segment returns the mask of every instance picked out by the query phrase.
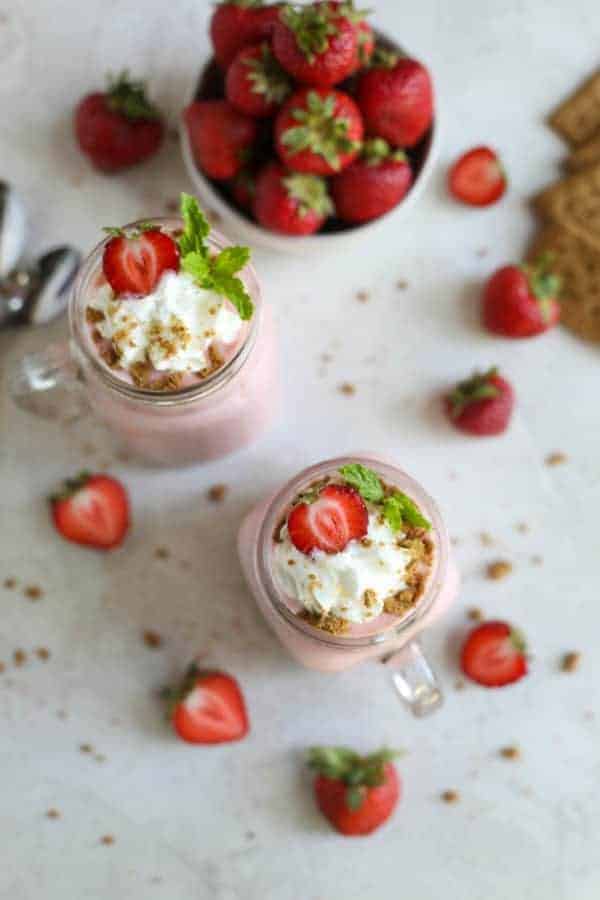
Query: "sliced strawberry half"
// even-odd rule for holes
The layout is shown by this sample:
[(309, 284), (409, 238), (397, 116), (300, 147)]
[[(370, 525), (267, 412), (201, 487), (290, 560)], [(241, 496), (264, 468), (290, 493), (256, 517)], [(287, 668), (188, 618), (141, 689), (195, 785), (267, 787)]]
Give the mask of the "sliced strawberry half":
[(201, 671), (193, 664), (187, 672), (180, 689), (176, 692), (172, 709), (172, 724), (177, 735), (186, 742), (200, 744), (215, 744), (241, 740), (249, 731), (249, 723), (244, 699), (237, 681), (231, 676), (221, 672)]
[(501, 621), (490, 621), (478, 626), (471, 631), (463, 647), (461, 655), (461, 667), (464, 674), (472, 680), (487, 687), (501, 687), (519, 680), (528, 673), (528, 665), (525, 642), (522, 635), (510, 625)]
[(308, 555), (317, 550), (332, 554), (343, 551), (350, 541), (364, 537), (368, 530), (368, 510), (360, 494), (351, 486), (332, 484), (321, 489), (314, 500), (299, 502), (289, 513), (287, 524), (290, 540), (299, 551)]
[(448, 184), (451, 194), (462, 203), (473, 206), (488, 206), (498, 201), (505, 192), (507, 184), (506, 176), (500, 160), (493, 150), (484, 146), (470, 150), (458, 159), (450, 169), (448, 177)]
[(128, 530), (130, 518), (128, 494), (120, 482), (108, 475), (82, 473), (75, 478), (66, 481), (59, 492), (50, 498), (52, 516), (56, 529), (65, 539), (78, 544), (90, 546), (99, 549), (111, 549), (121, 544)]
[(147, 295), (152, 291), (165, 271), (170, 270), (177, 272), (179, 268), (180, 254), (176, 242), (168, 235), (154, 227), (142, 228), (137, 231), (126, 233), (120, 229), (105, 229), (113, 236), (104, 249), (103, 260), (103, 271), (107, 280), (118, 296), (124, 294)]

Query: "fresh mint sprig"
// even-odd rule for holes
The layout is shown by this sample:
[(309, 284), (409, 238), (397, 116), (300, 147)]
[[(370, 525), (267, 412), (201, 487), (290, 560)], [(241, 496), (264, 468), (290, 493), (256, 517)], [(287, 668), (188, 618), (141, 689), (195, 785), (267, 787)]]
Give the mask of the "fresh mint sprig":
[(192, 195), (181, 193), (181, 213), (184, 223), (184, 229), (179, 239), (179, 247), (181, 259), (181, 269), (192, 277), (198, 286), (208, 290), (212, 290), (228, 299), (235, 307), (242, 321), (250, 320), (254, 311), (254, 305), (243, 282), (236, 274), (245, 267), (250, 257), (250, 251), (248, 247), (234, 246), (225, 248), (216, 255), (212, 255), (206, 239), (210, 232), (210, 226), (197, 201)]
[(357, 490), (365, 500), (381, 506), (382, 515), (392, 531), (396, 532), (402, 529), (405, 523), (412, 526), (429, 530), (432, 525), (422, 514), (414, 501), (401, 491), (395, 491), (386, 497), (382, 481), (374, 471), (358, 463), (342, 466), (339, 471), (345, 481)]

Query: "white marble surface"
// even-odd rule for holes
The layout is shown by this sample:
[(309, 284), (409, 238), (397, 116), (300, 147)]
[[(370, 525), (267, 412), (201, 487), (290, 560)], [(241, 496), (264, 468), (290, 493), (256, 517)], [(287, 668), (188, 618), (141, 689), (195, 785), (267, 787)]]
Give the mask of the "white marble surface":
[[(256, 263), (281, 325), (286, 389), (285, 415), (271, 434), (247, 452), (205, 467), (160, 474), (119, 464), (102, 429), (89, 421), (68, 429), (36, 421), (9, 404), (4, 374), (13, 359), (64, 329), (1, 335), (1, 575), (44, 586), (44, 599), (32, 604), (18, 592), (1, 591), (0, 658), (8, 667), (0, 679), (0, 898), (199, 898), (209, 900), (390, 900), (397, 897), (456, 900), (596, 900), (600, 893), (599, 739), (598, 582), (599, 424), (598, 353), (559, 330), (534, 342), (508, 343), (484, 335), (476, 322), (480, 282), (494, 266), (519, 255), (532, 228), (524, 197), (557, 173), (562, 147), (541, 121), (554, 102), (599, 63), (597, 0), (423, 0), (416, 4), (378, 0), (377, 21), (434, 65), (444, 117), (444, 145), (436, 176), (411, 219), (351, 253), (302, 261), (258, 255)], [(232, 544), (240, 517), (265, 490), (307, 463), (348, 449), (367, 447), (392, 454), (439, 499), (455, 538), (465, 587), (453, 613), (424, 641), (448, 689), (447, 705), (430, 721), (414, 721), (399, 705), (378, 665), (328, 678), (293, 666), (258, 617), (241, 579)], [(72, 143), (69, 116), (78, 97), (124, 64), (149, 75), (157, 97), (174, 115), (206, 50), (207, 1), (0, 0), (0, 54), (14, 49), (0, 76), (0, 174), (20, 187), (30, 212), (32, 250), (66, 239), (89, 249), (100, 227), (157, 212), (188, 183), (174, 142), (149, 164), (120, 178), (93, 174)], [(392, 822), (369, 840), (351, 842), (329, 831), (315, 811), (301, 764), (301, 750), (313, 742), (344, 742), (368, 749), (384, 742), (407, 749), (400, 764), (405, 796)], [(164, 726), (153, 692), (195, 653), (238, 674), (247, 696), (254, 730), (244, 744), (216, 749), (190, 748), (174, 741)], [(44, 498), (57, 480), (81, 467), (107, 464), (131, 489), (135, 524), (124, 550), (105, 557), (62, 542), (50, 527)], [(454, 690), (456, 644), (470, 604), (515, 621), (527, 632), (536, 657), (530, 678), (505, 691)], [(475, 366), (498, 362), (516, 384), (520, 407), (507, 437), (481, 443), (448, 429), (434, 399), (437, 391)], [(512, 187), (501, 206), (482, 213), (459, 208), (444, 197), (443, 167), (459, 150), (484, 140), (501, 148)], [(483, 579), (482, 566), (493, 557), (509, 558), (515, 566), (513, 576), (498, 584)], [(559, 655), (570, 648), (583, 652), (583, 667), (571, 677), (557, 672)], [(12, 652), (48, 646), (53, 658), (13, 668)], [(205, 500), (206, 487), (223, 480), (232, 487), (225, 505), (213, 508)], [(147, 650), (139, 634), (150, 626), (165, 636), (164, 650)], [(518, 763), (498, 759), (498, 747), (517, 741), (524, 754)], [(570, 456), (563, 467), (544, 467), (544, 455), (558, 449)], [(461, 803), (448, 808), (437, 797), (447, 787), (460, 790)], [(82, 742), (92, 743), (105, 762), (78, 752)], [(354, 398), (336, 391), (343, 380), (357, 384)], [(159, 543), (172, 549), (169, 561), (152, 558)], [(23, 35), (21, 50), (6, 36), (9, 26)], [(477, 535), (485, 529), (494, 537), (494, 547), (483, 547)], [(354, 299), (359, 288), (372, 293), (366, 305)], [(49, 807), (61, 810), (59, 822), (45, 819)], [(116, 836), (113, 847), (98, 844), (107, 832)]]

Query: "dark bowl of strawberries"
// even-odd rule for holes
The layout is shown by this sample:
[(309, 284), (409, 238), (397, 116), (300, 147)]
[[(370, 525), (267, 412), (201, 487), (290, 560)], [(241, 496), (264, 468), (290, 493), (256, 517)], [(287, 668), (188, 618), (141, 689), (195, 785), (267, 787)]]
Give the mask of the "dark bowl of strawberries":
[(201, 72), (191, 100), (183, 112), (181, 133), (183, 156), (198, 193), (244, 241), (278, 250), (302, 251), (318, 242), (337, 244), (411, 207), (424, 185), (434, 162), (436, 139), (433, 83), (427, 68), (370, 25), (364, 12), (356, 9), (353, 0), (324, 0), (306, 5), (287, 4), (263, 5), (262, 0), (223, 0), (211, 17), (210, 32), (214, 54)]

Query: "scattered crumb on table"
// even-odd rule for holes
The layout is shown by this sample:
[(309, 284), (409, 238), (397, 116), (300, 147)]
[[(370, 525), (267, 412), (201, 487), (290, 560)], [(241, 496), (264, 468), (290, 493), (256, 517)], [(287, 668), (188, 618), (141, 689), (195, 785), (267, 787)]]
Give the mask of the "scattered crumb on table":
[(465, 679), (459, 678), (455, 680), (454, 685), (455, 690), (460, 691), (465, 689), (466, 685), (466, 684), (464, 680)]
[(40, 660), (44, 661), (48, 661), (51, 655), (50, 650), (45, 647), (38, 647), (35, 651), (36, 655)]
[(506, 560), (497, 560), (486, 565), (486, 577), (491, 580), (500, 580), (508, 576), (512, 572), (513, 568), (512, 563)]
[(160, 634), (153, 630), (148, 629), (143, 632), (143, 641), (146, 646), (150, 648), (155, 649), (162, 647), (163, 640)]
[(478, 622), (482, 621), (484, 617), (483, 611), (478, 607), (472, 607), (467, 610), (467, 615), (470, 620)]
[(399, 290), (406, 290), (408, 286), (408, 282), (404, 279), (398, 279), (396, 282), (396, 288)]
[(356, 388), (353, 384), (348, 382), (344, 382), (338, 388), (339, 392), (345, 395), (350, 396), (354, 395), (356, 392)]
[(47, 810), (46, 815), (47, 819), (55, 820), (60, 818), (60, 812), (55, 808), (51, 808)]
[(90, 743), (83, 743), (79, 745), (79, 749), (81, 753), (87, 754), (91, 754), (92, 753), (94, 748), (93, 747)]
[(479, 535), (480, 542), (482, 546), (488, 547), (493, 545), (494, 541), (491, 535), (487, 531), (482, 531)]
[(368, 291), (364, 290), (359, 290), (356, 294), (356, 298), (359, 302), (363, 302), (364, 303), (370, 300), (370, 294)]
[(20, 667), (24, 665), (27, 660), (27, 655), (24, 650), (20, 649), (16, 649), (13, 654), (13, 659), (15, 666)]
[(460, 797), (458, 791), (450, 789), (451, 790), (445, 790), (441, 795), (441, 799), (444, 803), (449, 804), (455, 804), (459, 801)]
[(10, 590), (14, 589), (17, 585), (17, 581), (15, 577), (10, 576), (5, 578), (3, 584), (4, 588)]
[(24, 588), (23, 593), (26, 598), (32, 601), (36, 601), (40, 599), (43, 595), (43, 589), (38, 585), (29, 585)]
[(530, 531), (530, 527), (528, 523), (524, 522), (518, 522), (515, 526), (516, 531), (523, 534), (527, 533)]
[(105, 834), (107, 835), (103, 835), (100, 839), (100, 843), (105, 846), (112, 845), (115, 843), (115, 838), (114, 836), (110, 834)]
[(536, 565), (537, 566), (542, 565), (543, 561), (543, 557), (539, 554), (535, 554), (530, 557), (530, 561), (532, 565)]
[(568, 672), (570, 673), (575, 671), (579, 668), (581, 661), (581, 653), (576, 651), (572, 651), (564, 654), (562, 657), (560, 667), (563, 672)]
[(208, 498), (211, 502), (218, 503), (223, 502), (228, 492), (228, 486), (225, 484), (214, 484), (208, 491)]
[(521, 752), (518, 746), (514, 745), (507, 745), (509, 746), (502, 747), (499, 752), (501, 757), (508, 760), (515, 760), (521, 757)]
[(567, 455), (563, 452), (559, 451), (555, 451), (548, 454), (545, 458), (545, 464), (548, 466), (557, 466), (566, 463), (568, 459)]
[(159, 546), (155, 548), (154, 554), (155, 558), (160, 559), (166, 559), (170, 557), (170, 551), (167, 547), (163, 546)]

